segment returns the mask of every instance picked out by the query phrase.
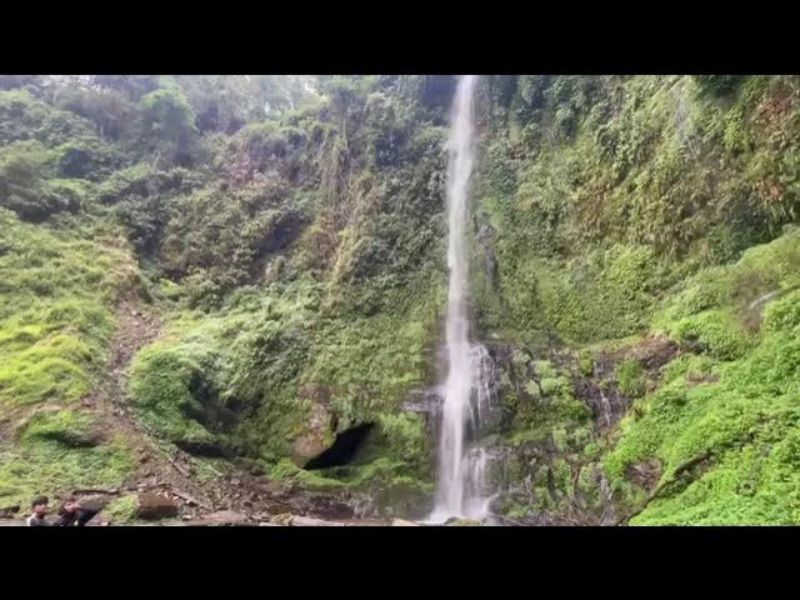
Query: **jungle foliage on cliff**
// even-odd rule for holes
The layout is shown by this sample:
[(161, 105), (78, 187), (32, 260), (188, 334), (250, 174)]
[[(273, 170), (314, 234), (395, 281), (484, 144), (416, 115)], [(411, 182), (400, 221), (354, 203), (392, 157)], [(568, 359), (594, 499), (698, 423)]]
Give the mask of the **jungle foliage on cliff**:
[[(603, 512), (603, 519), (641, 524), (796, 523), (800, 480), (794, 474), (798, 376), (795, 344), (800, 242), (795, 228), (800, 206), (796, 176), (800, 150), (800, 81), (795, 77), (619, 77), (501, 77), (485, 78), (481, 97), (484, 134), (474, 222), (476, 234), (474, 287), (483, 331), (536, 355), (557, 352), (574, 388), (593, 409), (593, 419), (560, 419), (567, 446), (541, 446), (548, 458), (535, 463), (531, 493), (516, 493), (509, 507), (518, 516), (546, 512)], [(511, 396), (515, 406), (532, 406), (531, 428), (551, 417), (553, 408), (525, 392), (524, 375)]]
[[(248, 77), (158, 76), (0, 77), (0, 505), (79, 485), (118, 485), (135, 469), (125, 436), (104, 435), (82, 403), (107, 375), (119, 307), (130, 301), (147, 304), (166, 321), (159, 339), (134, 356), (125, 401), (151, 436), (201, 457), (228, 460), (313, 489), (369, 491), (385, 511), (402, 514), (430, 498), (434, 473), (431, 422), (401, 408), (411, 394), (434, 384), (447, 281), (445, 198), (447, 117), (456, 79), (446, 76)], [(500, 417), (480, 442), (502, 455), (495, 509), (514, 521), (658, 524), (797, 523), (800, 486), (797, 474), (800, 244), (796, 227), (800, 200), (800, 79), (774, 76), (489, 76), (480, 79), (476, 108), (480, 139), (471, 226), (472, 304), (477, 336), (488, 343), (497, 364), (496, 396)], [(316, 474), (297, 468), (349, 427), (368, 420), (377, 424), (369, 445), (354, 464)]]
[[(429, 381), (443, 286), (442, 239), (443, 142), (453, 79), (420, 77), (16, 77), (0, 78), (0, 259), (3, 263), (0, 392), (0, 413), (19, 418), (4, 449), (12, 460), (31, 460), (28, 446), (40, 439), (22, 434), (43, 411), (54, 411), (64, 432), (93, 417), (74, 405), (99, 384), (115, 328), (114, 308), (124, 297), (151, 304), (169, 321), (161, 339), (134, 358), (131, 371), (129, 401), (149, 433), (198, 455), (247, 460), (280, 476), (304, 476), (318, 486), (368, 485), (429, 493), (431, 453), (421, 419), (398, 411), (408, 391)], [(366, 419), (379, 425), (371, 447), (358, 465), (316, 479), (285, 467), (287, 458), (299, 464), (324, 449), (336, 433)], [(25, 482), (10, 470), (6, 495), (22, 498), (41, 482)], [(79, 456), (67, 436), (51, 436), (68, 456)], [(84, 475), (69, 473), (53, 485), (77, 485)], [(100, 453), (106, 441), (84, 445)], [(84, 460), (87, 474), (96, 466)]]

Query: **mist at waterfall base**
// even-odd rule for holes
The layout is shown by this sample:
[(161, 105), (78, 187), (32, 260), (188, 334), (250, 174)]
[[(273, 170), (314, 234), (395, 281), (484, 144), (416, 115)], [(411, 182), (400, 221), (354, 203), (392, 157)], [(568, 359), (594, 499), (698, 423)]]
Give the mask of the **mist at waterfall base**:
[(467, 302), (469, 259), (465, 238), (469, 209), (469, 184), (474, 165), (474, 144), (473, 99), (477, 76), (470, 75), (459, 78), (452, 109), (448, 144), (449, 158), (447, 178), (447, 206), (449, 227), (448, 250), (449, 283), (446, 322), (446, 335), (447, 377), (441, 386), (443, 403), (439, 435), (439, 463), (436, 504), (428, 522), (440, 523), (452, 517), (482, 520), (488, 513), (488, 500), (483, 493), (486, 465), (486, 453), (480, 448), (466, 449), (465, 438), (467, 424), (471, 421), (472, 431), (477, 431), (489, 398), (484, 371), (488, 357), (485, 348), (469, 339), (470, 326)]

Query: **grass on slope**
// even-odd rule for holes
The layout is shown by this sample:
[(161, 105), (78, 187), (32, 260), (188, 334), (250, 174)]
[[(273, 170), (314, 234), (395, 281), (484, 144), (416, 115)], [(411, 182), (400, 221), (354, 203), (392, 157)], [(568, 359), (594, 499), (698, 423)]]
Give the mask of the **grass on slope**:
[[(644, 511), (632, 520), (632, 524), (792, 524), (800, 522), (800, 377), (800, 291), (800, 232), (795, 230), (769, 244), (752, 248), (734, 265), (703, 270), (693, 277), (655, 320), (654, 326), (672, 335), (693, 351), (667, 366), (664, 386), (638, 403), (638, 409), (621, 423), (619, 444), (605, 459), (605, 467), (623, 492), (626, 469), (642, 461), (656, 458), (663, 466), (657, 494)], [(771, 292), (780, 292), (763, 308), (756, 302)]]
[(33, 493), (58, 494), (80, 485), (118, 484), (132, 465), (128, 452), (119, 440), (105, 446), (85, 435), (90, 428), (89, 417), (65, 408), (78, 402), (101, 377), (115, 325), (111, 303), (122, 288), (135, 283), (136, 269), (127, 250), (101, 242), (77, 239), (61, 231), (22, 223), (9, 211), (0, 208), (0, 400), (0, 429), (7, 429), (3, 436), (8, 441), (16, 439), (15, 446), (0, 445), (0, 504), (28, 503)]

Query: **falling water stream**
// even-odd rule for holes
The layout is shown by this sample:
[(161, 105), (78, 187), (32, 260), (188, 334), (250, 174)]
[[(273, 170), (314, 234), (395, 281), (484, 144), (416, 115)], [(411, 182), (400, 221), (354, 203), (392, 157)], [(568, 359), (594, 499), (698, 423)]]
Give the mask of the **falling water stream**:
[(469, 259), (465, 238), (469, 205), (469, 185), (474, 163), (473, 99), (477, 76), (462, 76), (459, 80), (452, 108), (448, 147), (449, 153), (447, 188), (447, 204), (449, 227), (448, 250), (449, 282), (446, 324), (446, 347), (448, 371), (442, 387), (444, 400), (439, 438), (439, 471), (436, 505), (430, 521), (440, 522), (450, 517), (481, 519), (486, 511), (486, 501), (483, 497), (483, 482), (486, 465), (486, 453), (480, 448), (467, 449), (465, 442), (467, 424), (471, 422), (473, 432), (477, 430), (488, 401), (488, 387), (484, 373), (489, 362), (485, 348), (469, 340), (470, 327), (467, 294)]

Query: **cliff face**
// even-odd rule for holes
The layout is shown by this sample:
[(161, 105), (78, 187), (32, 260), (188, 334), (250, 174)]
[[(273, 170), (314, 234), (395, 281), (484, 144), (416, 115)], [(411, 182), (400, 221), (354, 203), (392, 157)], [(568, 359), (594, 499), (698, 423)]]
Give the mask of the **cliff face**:
[(496, 456), (501, 490), (496, 509), (519, 521), (662, 524), (789, 523), (797, 519), (796, 504), (786, 496), (798, 484), (788, 460), (797, 380), (794, 345), (797, 323), (784, 315), (795, 313), (800, 256), (794, 224), (798, 205), (793, 172), (798, 148), (798, 82), (794, 78), (588, 77), (503, 77), (484, 80), (482, 160), (474, 216), (475, 311), (483, 338), (493, 342), (500, 367), (498, 402), (509, 415), (487, 443)]

